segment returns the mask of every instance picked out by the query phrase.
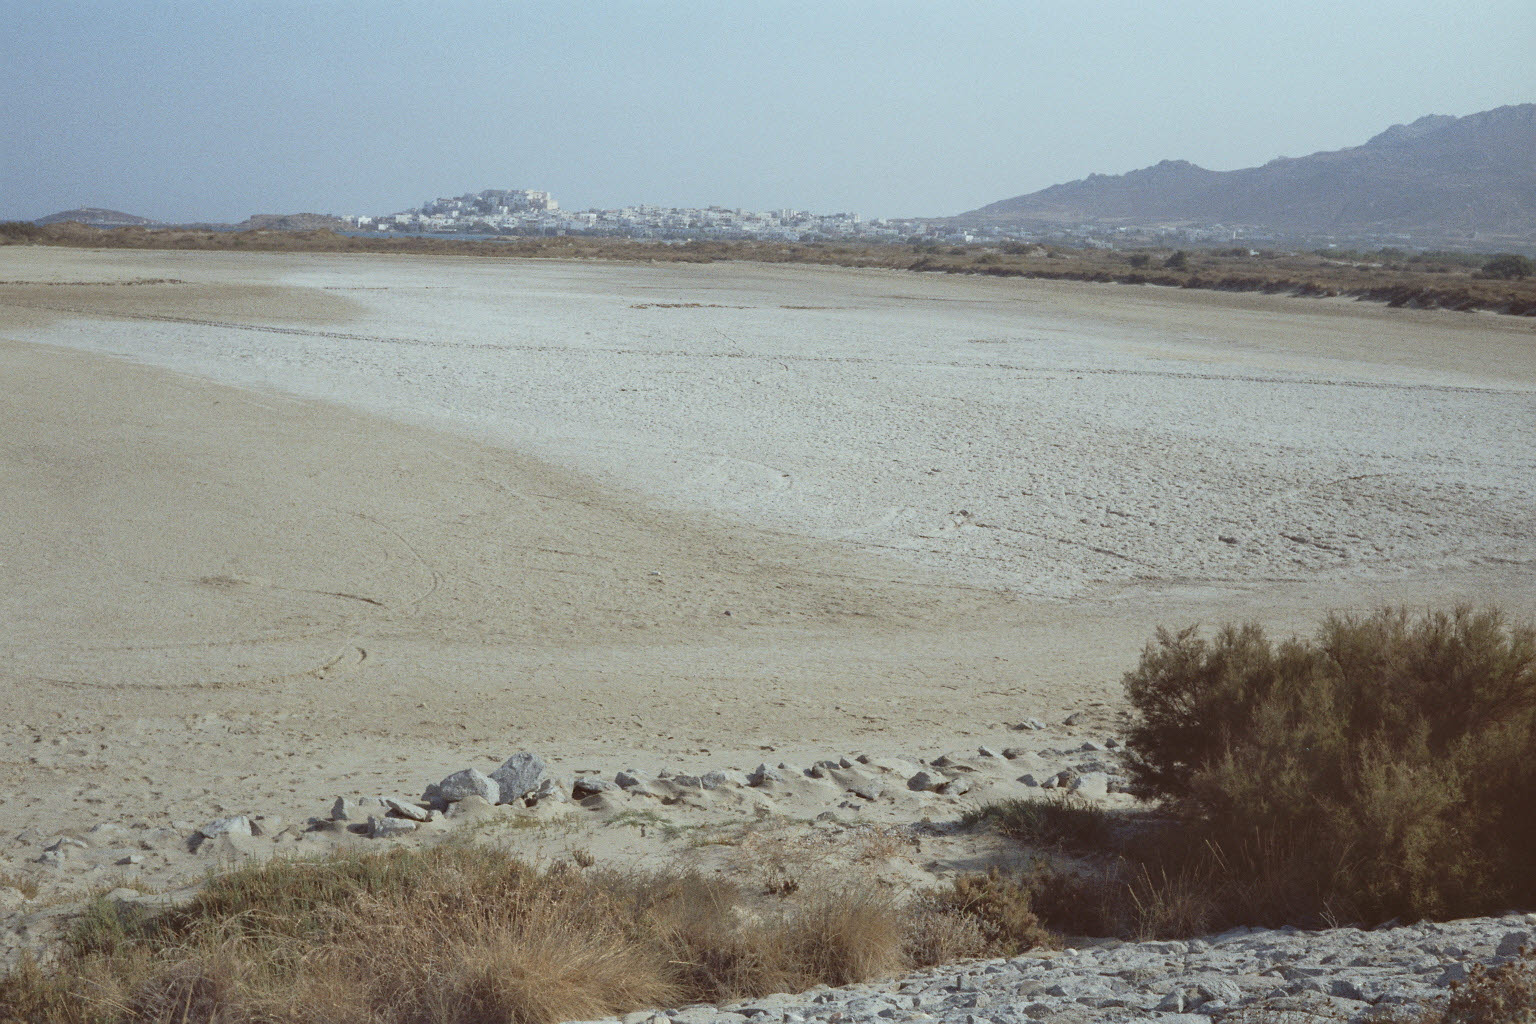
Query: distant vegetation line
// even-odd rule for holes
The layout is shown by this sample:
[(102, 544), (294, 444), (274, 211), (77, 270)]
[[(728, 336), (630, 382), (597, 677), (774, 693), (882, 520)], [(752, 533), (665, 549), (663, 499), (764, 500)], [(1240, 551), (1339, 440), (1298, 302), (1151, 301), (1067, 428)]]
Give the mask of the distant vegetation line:
[(1536, 278), (1527, 259), (1509, 254), (1413, 253), (1385, 248), (1374, 253), (1262, 251), (1243, 248), (1210, 250), (1129, 250), (1083, 249), (1057, 244), (941, 245), (703, 241), (669, 244), (638, 240), (573, 236), (471, 240), (430, 237), (353, 237), (328, 230), (239, 232), (131, 227), (97, 229), (70, 222), (43, 226), (25, 222), (0, 223), (0, 244), (34, 244), (89, 248), (403, 254), (700, 263), (728, 260), (876, 268), (1051, 280), (1062, 280), (1315, 297), (1350, 297), (1400, 308), (1477, 310), (1536, 317)]

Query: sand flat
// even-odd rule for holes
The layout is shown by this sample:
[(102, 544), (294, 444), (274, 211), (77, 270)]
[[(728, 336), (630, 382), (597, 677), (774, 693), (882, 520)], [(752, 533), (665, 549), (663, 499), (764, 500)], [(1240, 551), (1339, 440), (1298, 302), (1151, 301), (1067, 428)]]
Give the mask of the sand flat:
[(1536, 333), (1522, 320), (1325, 302), (794, 267), (587, 264), (418, 258), (81, 251), (9, 247), (1, 258), (0, 291), (0, 620), (0, 681), (8, 693), (0, 828), (38, 827), (113, 808), (169, 819), (249, 806), (309, 808), (342, 786), (408, 790), (452, 767), (535, 746), (563, 763), (645, 767), (849, 745), (938, 749), (1027, 715), (1057, 716), (1101, 700), (1109, 717), (1121, 674), (1156, 624), (1254, 617), (1282, 628), (1306, 627), (1322, 608), (1485, 599), (1536, 612)]

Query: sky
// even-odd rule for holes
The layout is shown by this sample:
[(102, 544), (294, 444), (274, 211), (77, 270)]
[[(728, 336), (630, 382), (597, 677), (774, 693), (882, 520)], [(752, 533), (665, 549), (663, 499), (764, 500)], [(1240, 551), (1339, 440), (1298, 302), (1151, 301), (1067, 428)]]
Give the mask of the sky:
[(569, 210), (635, 204), (854, 211), (866, 217), (944, 216), (1095, 172), (1118, 173), (1176, 157), (1221, 170), (1359, 144), (1390, 125), (1433, 113), (1460, 115), (1536, 98), (1536, 4), (1529, 0), (1386, 0), (1163, 2), (698, 3), (516, 2), (97, 2), (0, 0), (0, 219), (29, 219), (76, 206), (108, 207), (163, 220), (238, 221), (253, 213), (386, 213), (482, 188), (546, 188)]

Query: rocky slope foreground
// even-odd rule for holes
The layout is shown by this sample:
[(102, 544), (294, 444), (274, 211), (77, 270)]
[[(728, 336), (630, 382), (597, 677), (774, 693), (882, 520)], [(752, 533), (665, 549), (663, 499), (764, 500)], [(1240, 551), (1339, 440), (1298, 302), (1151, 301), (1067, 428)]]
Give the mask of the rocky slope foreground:
[[(930, 756), (856, 753), (825, 758), (807, 767), (766, 761), (750, 772), (716, 769), (565, 773), (527, 751), (514, 754), (489, 774), (467, 767), (426, 786), (421, 796), (344, 794), (304, 822), (289, 822), (251, 810), (196, 825), (125, 827), (107, 820), (65, 835), (16, 837), (9, 881), (39, 893), (32, 901), (16, 888), (0, 888), (4, 950), (11, 963), (23, 949), (45, 959), (82, 905), (80, 886), (111, 887), (107, 899), (153, 909), (183, 902), (206, 871), (254, 859), (468, 838), (537, 862), (700, 869), (773, 890), (846, 879), (912, 893), (955, 875), (1019, 859), (1017, 851), (958, 820), (965, 810), (998, 799), (1068, 793), (1108, 808), (1134, 809), (1118, 770), (1114, 736), (1084, 739), (1032, 719), (1015, 723), (1016, 745)], [(1220, 935), (1183, 941), (1080, 940), (1079, 948), (1038, 951), (1007, 960), (973, 961), (869, 984), (627, 1015), (624, 1024), (719, 1024), (933, 1020), (969, 1024), (997, 1021), (1110, 1022), (1241, 1019), (1263, 1007), (1272, 1020), (1356, 1020), (1442, 994), (1475, 963), (1496, 964), (1536, 944), (1536, 915), (1513, 913), (1498, 917), (1358, 930), (1237, 929)]]

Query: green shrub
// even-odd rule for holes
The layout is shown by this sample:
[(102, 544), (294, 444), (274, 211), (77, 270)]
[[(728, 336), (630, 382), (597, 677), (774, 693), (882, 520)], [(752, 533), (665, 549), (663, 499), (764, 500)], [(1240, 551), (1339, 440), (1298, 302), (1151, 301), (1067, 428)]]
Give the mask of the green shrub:
[[(1127, 769), (1139, 795), (1160, 799), (1247, 872), (1290, 877), (1295, 888), (1350, 914), (1374, 918), (1476, 914), (1536, 902), (1536, 817), (1528, 813), (1536, 792), (1536, 629), (1509, 624), (1499, 612), (1464, 609), (1415, 617), (1389, 609), (1365, 617), (1331, 616), (1313, 639), (1271, 643), (1259, 626), (1226, 626), (1207, 642), (1192, 628), (1176, 633), (1160, 630), (1125, 683), (1138, 717), (1128, 735)], [(1295, 885), (1298, 870), (1312, 877)]]
[(1505, 253), (1494, 256), (1483, 265), (1482, 274), (1488, 277), (1507, 279), (1529, 278), (1536, 269), (1530, 258), (1519, 254)]
[(1186, 253), (1182, 249), (1172, 253), (1164, 262), (1164, 268), (1180, 270), (1187, 268), (1188, 264), (1188, 258)]

